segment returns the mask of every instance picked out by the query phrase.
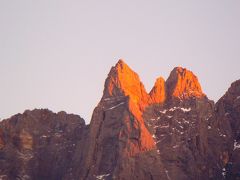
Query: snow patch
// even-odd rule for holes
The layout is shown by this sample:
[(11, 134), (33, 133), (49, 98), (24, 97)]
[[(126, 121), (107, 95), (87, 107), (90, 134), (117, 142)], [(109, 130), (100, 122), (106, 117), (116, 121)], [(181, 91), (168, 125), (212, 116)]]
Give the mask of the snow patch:
[(158, 111), (163, 114), (164, 114), (168, 111), (166, 109), (162, 111)]
[(191, 111), (191, 108), (181, 108), (182, 111), (187, 112)]
[(29, 175), (22, 175), (24, 176), (20, 179), (24, 180), (28, 180), (31, 179)]
[(182, 122), (180, 121), (175, 121), (179, 124), (182, 124)]
[(107, 177), (111, 174), (104, 174), (96, 176), (96, 179), (100, 180), (104, 180), (106, 176)]
[(239, 95), (236, 99), (238, 99), (236, 100), (240, 99), (240, 97)]
[(226, 137), (226, 135), (221, 133), (219, 135), (222, 137)]
[(176, 107), (172, 107), (174, 108), (170, 108), (169, 111), (174, 111), (178, 108)]
[(208, 126), (208, 129), (211, 129), (211, 126)]
[(234, 144), (234, 150), (239, 149), (240, 149), (240, 145), (235, 139)]
[(179, 145), (175, 145), (171, 148), (175, 148), (174, 149), (178, 147), (179, 147)]
[(164, 125), (162, 126), (158, 126), (161, 128), (169, 128), (169, 125)]
[(171, 112), (176, 110), (179, 109), (183, 111), (183, 112), (187, 112), (191, 111), (191, 108), (184, 108), (176, 107), (172, 107), (174, 108), (170, 108), (169, 111), (171, 111)]
[(161, 142), (161, 140), (155, 142), (154, 141), (155, 145)]
[(183, 122), (189, 124), (190, 122), (184, 119), (183, 118)]
[(222, 174), (225, 179), (226, 176), (226, 169), (224, 167), (222, 170)]
[(159, 128), (169, 128), (169, 125), (156, 125), (153, 127), (154, 129)]
[(171, 179), (168, 173), (168, 170), (165, 169), (165, 172), (168, 180), (172, 180)]
[(124, 104), (124, 102), (123, 102), (119, 103), (119, 104), (108, 109), (106, 110), (111, 110), (116, 108)]
[(112, 99), (110, 98), (105, 98), (104, 101), (108, 101)]

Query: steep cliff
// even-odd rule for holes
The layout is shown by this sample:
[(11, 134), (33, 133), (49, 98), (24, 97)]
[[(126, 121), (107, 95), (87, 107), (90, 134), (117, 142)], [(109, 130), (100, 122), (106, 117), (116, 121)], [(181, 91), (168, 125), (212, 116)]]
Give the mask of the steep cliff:
[(97, 179), (106, 180), (114, 179), (125, 180), (175, 180), (240, 179), (240, 80), (234, 82), (223, 97), (215, 105), (204, 93), (196, 75), (192, 72), (182, 67), (177, 67), (173, 69), (166, 81), (161, 76), (157, 79), (151, 91), (147, 93), (139, 77), (123, 60), (119, 60), (116, 65), (112, 67), (105, 82), (102, 98), (94, 110), (90, 124), (86, 126), (83, 119), (76, 115), (68, 114), (64, 112), (54, 113), (46, 109), (27, 110), (22, 114), (18, 114), (0, 122), (0, 179), (7, 180), (21, 179), (26, 180), (62, 179), (67, 180), (93, 180)]
[(145, 125), (142, 113), (151, 101), (150, 97), (147, 93), (137, 74), (133, 71), (121, 60), (111, 70), (106, 80), (102, 99), (94, 111), (90, 125), (89, 141), (88, 146), (88, 153), (86, 157), (86, 160), (84, 176), (85, 179), (93, 179), (98, 177), (105, 176), (109, 179), (147, 179), (166, 178), (163, 169), (161, 161), (152, 136)]

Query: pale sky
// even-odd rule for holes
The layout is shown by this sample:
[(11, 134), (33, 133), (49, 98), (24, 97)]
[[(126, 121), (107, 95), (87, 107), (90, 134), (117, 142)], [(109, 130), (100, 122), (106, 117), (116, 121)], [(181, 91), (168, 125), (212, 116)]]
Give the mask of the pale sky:
[(69, 113), (79, 114), (89, 123), (94, 108), (101, 98), (105, 80), (110, 69), (122, 57), (128, 65), (139, 74), (147, 90), (150, 90), (158, 76), (162, 76), (166, 79), (172, 69), (176, 66), (183, 66), (193, 71), (198, 77), (204, 91), (210, 99), (217, 100), (224, 94), (232, 82), (240, 78), (240, 0), (234, 0), (148, 0), (123, 0), (119, 1), (111, 0), (23, 0), (0, 0), (0, 116), (1, 120), (17, 113), (22, 113), (25, 109), (48, 108), (56, 112), (63, 110)]

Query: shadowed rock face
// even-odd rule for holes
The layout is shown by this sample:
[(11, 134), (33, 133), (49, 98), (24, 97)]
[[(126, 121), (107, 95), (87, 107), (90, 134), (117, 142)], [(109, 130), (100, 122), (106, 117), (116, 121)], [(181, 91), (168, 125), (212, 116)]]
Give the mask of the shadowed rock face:
[(240, 80), (233, 83), (226, 93), (216, 104), (214, 114), (210, 121), (211, 125), (211, 136), (209, 136), (210, 140), (214, 143), (211, 148), (214, 154), (217, 154), (217, 161), (222, 167), (221, 171), (224, 175), (226, 179), (240, 179)]
[[(72, 155), (78, 148), (76, 145), (81, 142), (84, 138), (85, 124), (83, 119), (76, 115), (69, 115), (64, 112), (60, 112), (56, 114), (48, 110), (34, 110), (32, 111), (26, 111), (22, 114), (18, 114), (0, 123), (1, 140), (2, 144), (0, 150), (0, 175), (1, 179), (62, 179), (64, 175), (70, 167), (72, 159)], [(78, 156), (82, 156), (80, 152)]]
[(39, 110), (27, 111), (0, 122), (0, 179), (67, 179), (77, 179), (90, 180), (95, 179), (146, 180), (161, 179), (172, 180), (239, 179), (240, 168), (240, 80), (233, 83), (227, 92), (215, 105), (203, 92), (196, 76), (190, 71), (180, 67), (174, 68), (166, 82), (161, 77), (157, 79), (151, 91), (147, 93), (139, 77), (123, 60), (119, 60), (117, 64), (111, 69), (106, 80), (102, 98), (93, 113), (90, 125), (86, 125), (83, 119), (76, 115), (68, 114), (64, 112), (54, 113), (48, 110)]

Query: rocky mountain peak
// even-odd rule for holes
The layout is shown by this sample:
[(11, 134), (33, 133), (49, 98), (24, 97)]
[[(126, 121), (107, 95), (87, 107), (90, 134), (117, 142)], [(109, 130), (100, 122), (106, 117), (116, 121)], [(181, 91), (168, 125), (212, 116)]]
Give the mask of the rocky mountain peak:
[(202, 89), (197, 77), (194, 73), (190, 71), (185, 68), (179, 67), (175, 67), (170, 74), (170, 75), (166, 82), (168, 92), (168, 96), (171, 98), (188, 99), (193, 97), (200, 98), (205, 96), (205, 95), (202, 91)]
[(162, 77), (161, 77), (157, 78), (157, 79), (154, 86), (150, 92), (150, 94), (149, 92), (151, 98), (154, 104), (155, 103), (163, 103), (165, 101), (166, 97), (165, 81)]
[[(225, 94), (216, 104), (216, 110), (219, 116), (219, 119), (222, 120), (227, 119), (227, 122), (229, 122), (229, 124), (232, 130), (231, 130), (233, 133), (234, 139), (240, 140), (240, 122), (237, 120), (240, 118), (239, 113), (240, 115), (240, 80), (239, 80), (232, 83), (231, 86)], [(231, 116), (228, 114), (232, 114)]]
[[(125, 104), (125, 106), (133, 116), (135, 120), (135, 124), (131, 124), (135, 127), (132, 129), (140, 129), (140, 136), (139, 140), (141, 145), (140, 147), (146, 147), (153, 148), (154, 144), (153, 140), (150, 134), (147, 130), (145, 126), (143, 121), (142, 114), (146, 106), (151, 103), (150, 95), (146, 92), (145, 88), (139, 77), (137, 73), (132, 70), (121, 58), (115, 66), (111, 68), (110, 72), (106, 80), (105, 85), (103, 96), (101, 101), (105, 107), (112, 103), (112, 106), (108, 109), (114, 108), (119, 106), (118, 105)], [(121, 99), (126, 99), (127, 96), (127, 101)], [(114, 104), (115, 102), (117, 102), (117, 105)], [(129, 131), (128, 133), (133, 133)]]
[(72, 179), (90, 180), (95, 179), (130, 179), (134, 180), (141, 179), (151, 180), (166, 179), (170, 180), (207, 179), (240, 179), (240, 80), (234, 82), (223, 97), (215, 104), (205, 96), (196, 76), (189, 70), (179, 67), (174, 68), (166, 82), (161, 76), (156, 81), (154, 86), (148, 95), (138, 76), (123, 60), (119, 60), (117, 64), (112, 68), (106, 80), (102, 99), (95, 109), (90, 124), (85, 126), (85, 121), (79, 116), (62, 111), (55, 113), (47, 109), (26, 110), (23, 114), (18, 114), (0, 122), (0, 179), (61, 179), (65, 180)]
[(142, 109), (149, 102), (150, 98), (147, 92), (146, 91), (144, 86), (140, 80), (140, 79), (137, 73), (135, 72), (121, 59), (117, 63), (114, 67), (112, 67), (105, 83), (103, 98), (106, 98), (120, 96), (129, 96), (130, 100), (130, 102), (133, 102), (134, 104), (138, 104)]
[[(131, 169), (133, 167), (137, 170), (143, 168), (141, 164), (135, 164), (131, 166), (128, 162), (130, 158), (133, 163), (138, 158), (144, 158), (140, 155), (150, 151), (154, 151), (156, 148), (152, 135), (146, 127), (142, 114), (145, 108), (149, 104), (150, 97), (146, 91), (138, 76), (123, 60), (119, 60), (117, 64), (113, 67), (111, 69), (106, 80), (102, 99), (94, 111), (91, 122), (89, 132), (89, 142), (85, 164), (85, 168), (83, 171), (87, 179), (94, 179), (95, 174), (109, 174), (109, 180), (113, 177), (113, 172), (117, 172), (115, 179), (134, 179), (135, 172), (133, 173)], [(127, 166), (122, 167), (123, 163)]]

